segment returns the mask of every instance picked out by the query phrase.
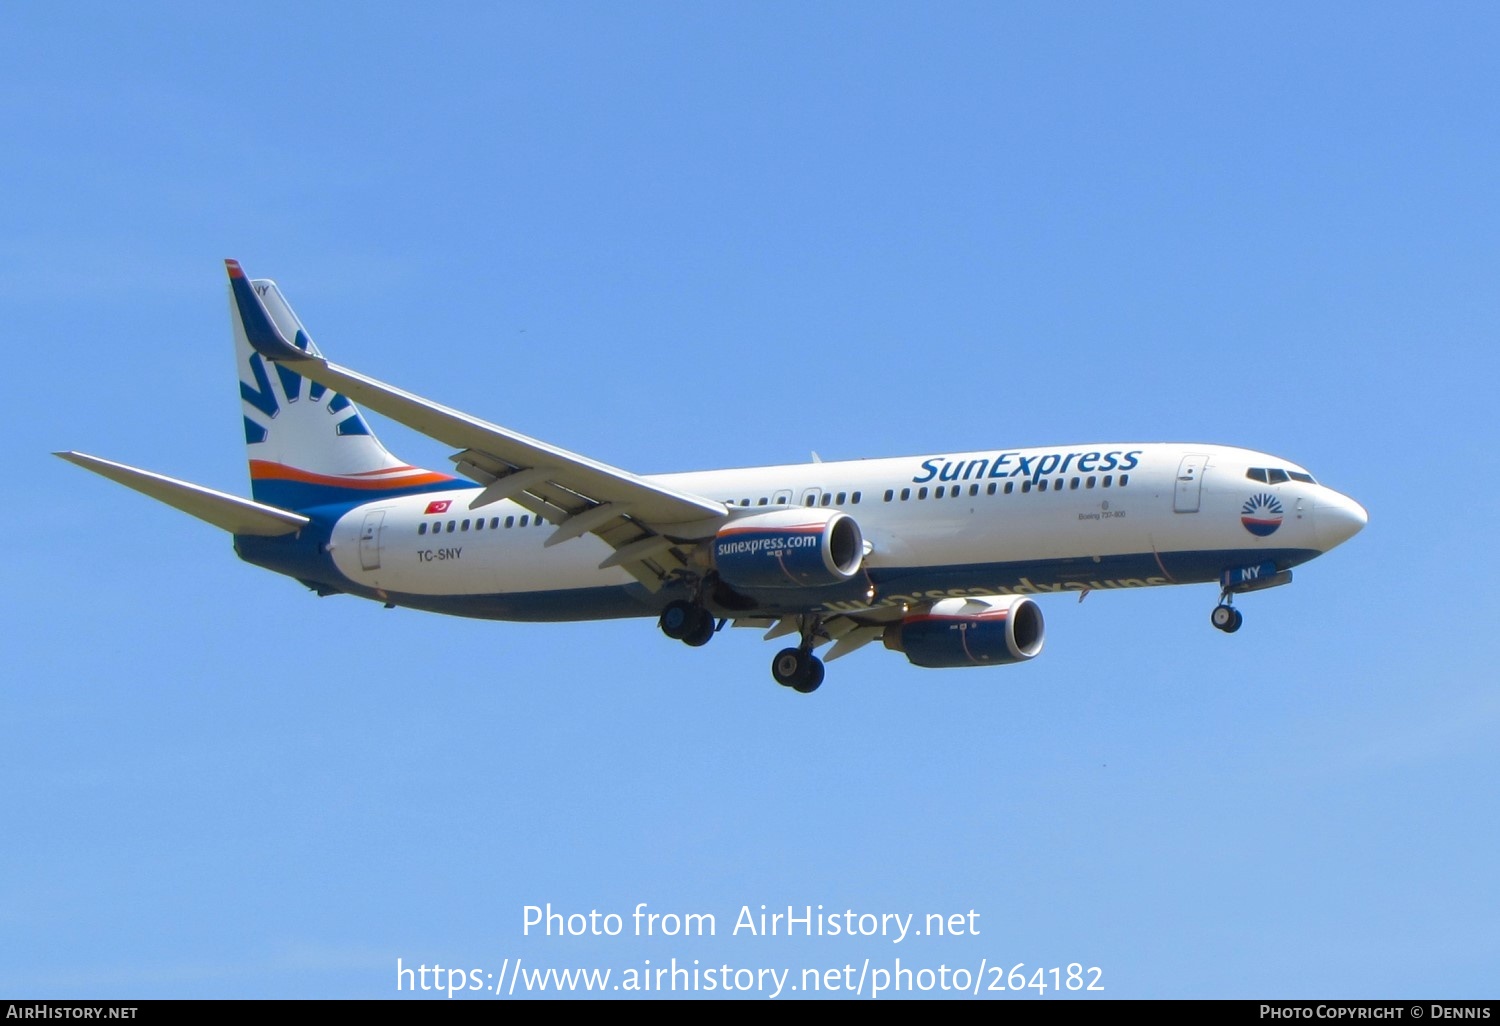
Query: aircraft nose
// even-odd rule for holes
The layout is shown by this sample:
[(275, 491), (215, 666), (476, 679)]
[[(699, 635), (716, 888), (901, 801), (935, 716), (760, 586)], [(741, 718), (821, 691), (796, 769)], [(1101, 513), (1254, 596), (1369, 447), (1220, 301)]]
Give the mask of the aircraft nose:
[(1368, 514), (1361, 505), (1349, 497), (1330, 491), (1315, 503), (1315, 527), (1320, 547), (1325, 551), (1329, 550), (1352, 537), (1368, 524)]

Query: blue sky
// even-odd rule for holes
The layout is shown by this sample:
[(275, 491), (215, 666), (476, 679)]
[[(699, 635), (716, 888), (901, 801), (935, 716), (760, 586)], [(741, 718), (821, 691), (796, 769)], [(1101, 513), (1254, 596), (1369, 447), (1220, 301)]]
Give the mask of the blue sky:
[[(10, 548), (0, 701), (0, 994), (19, 997), (390, 997), (403, 965), (641, 968), (670, 961), (750, 967), (1098, 965), (1109, 997), (1495, 997), (1500, 699), (1495, 690), (1496, 324), (1500, 322), (1500, 89), (1492, 5), (687, 5), (275, 5), (233, 10), (152, 4), (8, 5), (0, 14), (0, 311), (17, 368), (1, 414), (13, 464), (0, 514)], [(638, 472), (1112, 440), (1227, 442), (1285, 455), (1367, 506), (1371, 526), (1282, 588), (1245, 599), (1246, 628), (1231, 638), (1209, 628), (1213, 588), (1164, 589), (1049, 603), (1045, 656), (1005, 670), (924, 672), (875, 647), (833, 664), (818, 695), (798, 697), (768, 679), (773, 646), (742, 630), (690, 651), (643, 621), (549, 625), (466, 622), (328, 597), (238, 562), (221, 533), (48, 456), (72, 447), (247, 494), (221, 259), (280, 284), (332, 358), (502, 424)], [(979, 912), (977, 937), (889, 939), (730, 937), (740, 906), (887, 913)], [(715, 914), (716, 938), (525, 937), (524, 906)], [(447, 465), (443, 447), (372, 417), (384, 443), (415, 464)]]

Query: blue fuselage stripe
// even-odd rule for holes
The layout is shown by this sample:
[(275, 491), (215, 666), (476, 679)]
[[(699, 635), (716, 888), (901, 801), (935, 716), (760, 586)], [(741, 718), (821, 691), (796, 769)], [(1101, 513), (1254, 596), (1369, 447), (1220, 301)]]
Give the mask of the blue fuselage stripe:
[[(1126, 554), (1110, 556), (953, 565), (871, 568), (844, 585), (811, 589), (779, 589), (744, 593), (755, 602), (752, 610), (716, 609), (723, 616), (776, 615), (814, 609), (852, 613), (869, 608), (867, 589), (874, 587), (877, 604), (919, 604), (952, 597), (1019, 594), (1036, 595), (1216, 582), (1226, 569), (1270, 561), (1284, 571), (1320, 554), (1312, 549), (1246, 549)], [(351, 582), (337, 570), (327, 552), (328, 528), (317, 521), (295, 538), (236, 537), (236, 552), (248, 562), (335, 590), (412, 608), (476, 618), (519, 621), (561, 621), (657, 615), (667, 602), (684, 596), (683, 589), (665, 588), (653, 594), (640, 584), (482, 594), (434, 595), (379, 591)]]

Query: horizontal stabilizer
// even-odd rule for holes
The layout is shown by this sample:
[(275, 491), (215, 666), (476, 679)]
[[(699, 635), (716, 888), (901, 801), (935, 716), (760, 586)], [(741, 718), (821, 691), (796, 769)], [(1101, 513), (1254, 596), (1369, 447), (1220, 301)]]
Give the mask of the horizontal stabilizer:
[(310, 522), (308, 517), (219, 491), (78, 452), (55, 452), (59, 457), (133, 489), (234, 534), (271, 537), (294, 533)]

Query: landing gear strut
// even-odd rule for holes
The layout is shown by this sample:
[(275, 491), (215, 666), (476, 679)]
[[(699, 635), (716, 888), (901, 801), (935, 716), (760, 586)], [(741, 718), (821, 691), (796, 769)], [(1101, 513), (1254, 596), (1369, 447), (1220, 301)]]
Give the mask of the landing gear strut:
[(1211, 622), (1214, 627), (1226, 633), (1234, 633), (1240, 628), (1243, 622), (1243, 615), (1230, 604), (1227, 594), (1211, 612)]

